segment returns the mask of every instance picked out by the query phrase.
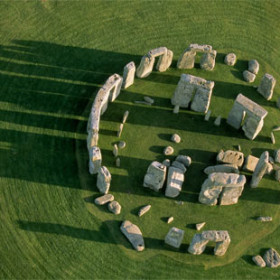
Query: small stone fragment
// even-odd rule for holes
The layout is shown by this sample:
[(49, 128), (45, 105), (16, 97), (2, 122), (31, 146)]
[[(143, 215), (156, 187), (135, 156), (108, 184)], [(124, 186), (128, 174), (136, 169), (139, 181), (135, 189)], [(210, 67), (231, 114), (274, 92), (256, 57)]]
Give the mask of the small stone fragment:
[(175, 105), (173, 109), (173, 113), (176, 114), (180, 113), (179, 112), (180, 106), (179, 105)]
[(279, 97), (276, 104), (277, 107), (280, 108), (280, 97)]
[(275, 144), (275, 137), (273, 132), (271, 132), (271, 140), (272, 144)]
[(129, 111), (125, 111), (125, 113), (124, 113), (122, 122), (123, 124), (126, 123), (127, 119), (129, 115)]
[(180, 143), (181, 141), (181, 137), (177, 134), (173, 134), (171, 138), (171, 142), (172, 141), (176, 143)]
[(119, 141), (118, 146), (119, 149), (124, 149), (126, 146), (126, 142), (124, 141)]
[(144, 101), (150, 103), (151, 105), (154, 104), (154, 99), (151, 98), (147, 96), (145, 96), (144, 99)]
[(274, 127), (272, 131), (280, 131), (280, 126), (275, 126), (277, 127)]
[(219, 116), (215, 119), (214, 124), (216, 126), (220, 126), (221, 124), (221, 116)]
[(120, 158), (118, 156), (116, 159), (116, 167), (120, 167)]
[(240, 145), (236, 146), (238, 147), (238, 151), (242, 152), (241, 151), (241, 146)]
[(114, 157), (117, 157), (118, 155), (118, 145), (116, 144), (114, 144), (113, 149), (113, 153)]
[(124, 124), (122, 123), (121, 122), (117, 135), (117, 137), (120, 137), (122, 133)]
[(116, 215), (120, 214), (121, 210), (121, 206), (117, 201), (113, 201), (109, 203), (108, 206), (109, 211)]
[(224, 63), (227, 65), (231, 66), (235, 65), (236, 61), (236, 55), (234, 53), (231, 53), (227, 54), (224, 60)]
[(192, 161), (191, 158), (191, 157), (184, 155), (178, 155), (175, 160), (182, 163), (187, 167), (188, 167), (190, 166)]
[(272, 217), (266, 216), (268, 217), (262, 216), (261, 216), (257, 218), (258, 221), (265, 222), (271, 222), (272, 221)]
[(168, 218), (167, 223), (168, 224), (172, 223), (174, 221), (174, 217), (172, 216)]
[(180, 247), (183, 240), (184, 234), (185, 233), (184, 230), (178, 229), (180, 228), (172, 227), (169, 231), (165, 238), (165, 243), (175, 248), (179, 248)]
[(183, 163), (182, 163), (178, 161), (173, 161), (172, 164), (172, 166), (180, 169), (185, 173), (187, 170)]
[(246, 69), (243, 73), (243, 77), (245, 81), (250, 83), (254, 82), (254, 81), (256, 77), (256, 75), (247, 70)]
[(167, 146), (164, 150), (164, 155), (168, 156), (173, 154), (174, 153), (174, 149), (170, 146)]
[(170, 160), (168, 159), (166, 159), (161, 163), (167, 167), (171, 166), (170, 165)]
[(196, 224), (196, 230), (200, 231), (198, 230), (200, 230), (205, 226), (206, 222), (204, 222)]
[(211, 110), (209, 110), (206, 114), (204, 119), (205, 121), (209, 121), (211, 114)]
[(248, 64), (248, 70), (252, 73), (256, 75), (258, 74), (259, 68), (259, 64), (257, 60), (250, 60)]
[(263, 259), (260, 255), (255, 255), (257, 256), (253, 256), (252, 259), (255, 264), (260, 267), (265, 267), (266, 265), (265, 261)]
[(280, 149), (278, 149), (274, 151), (274, 159), (276, 163), (280, 163)]
[(280, 256), (276, 250), (272, 248), (270, 248), (270, 249), (266, 251), (263, 257), (263, 258), (265, 262), (267, 267), (275, 268), (279, 266), (280, 264)]
[(114, 200), (114, 196), (111, 194), (106, 194), (102, 196), (96, 198), (94, 202), (97, 205), (103, 205)]
[(147, 205), (143, 207), (139, 210), (138, 215), (140, 217), (149, 211), (151, 207), (151, 205)]

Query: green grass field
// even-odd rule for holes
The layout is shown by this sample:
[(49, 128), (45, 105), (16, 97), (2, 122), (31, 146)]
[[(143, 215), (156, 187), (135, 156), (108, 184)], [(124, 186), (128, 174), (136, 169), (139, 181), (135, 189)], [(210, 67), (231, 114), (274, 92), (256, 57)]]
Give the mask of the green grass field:
[[(280, 92), (279, 83), (275, 87), (273, 99), (267, 102), (252, 86), (258, 85), (263, 74), (270, 73), (280, 82), (279, 68), (280, 22), (279, 17), (280, 1), (57, 1), (0, 1), (0, 152), (1, 156), (0, 179), (0, 279), (63, 278), (156, 279), (280, 279), (279, 269), (259, 268), (251, 261), (252, 255), (261, 254), (268, 248), (273, 247), (280, 252), (280, 189), (273, 176), (265, 176), (257, 189), (250, 189), (247, 183), (238, 205), (210, 207), (197, 203), (201, 185), (205, 179), (204, 168), (215, 163), (216, 153), (221, 149), (235, 149), (239, 143), (245, 155), (252, 154), (258, 157), (265, 149), (271, 153), (280, 145), (280, 133), (275, 135), (277, 144), (271, 145), (270, 132), (273, 127), (280, 124), (276, 102)], [(96, 187), (96, 176), (89, 176), (86, 142), (86, 127), (91, 105), (98, 89), (112, 73), (122, 74), (123, 67), (132, 60), (138, 65), (142, 56), (150, 50), (163, 45), (174, 52), (173, 65), (164, 73), (154, 72), (146, 79), (136, 79), (134, 85), (123, 91), (102, 117), (99, 143), (102, 150), (103, 162), (112, 173), (111, 192), (122, 206), (122, 214), (115, 216), (108, 212), (106, 206), (96, 207), (93, 202), (99, 194)], [(182, 142), (172, 146), (176, 149), (171, 161), (178, 153), (191, 155), (193, 162), (188, 170), (181, 194), (177, 199), (167, 199), (163, 192), (157, 193), (142, 187), (144, 175), (151, 161), (165, 159), (162, 153), (164, 147), (171, 144), (170, 135), (176, 132), (182, 137)], [(205, 122), (202, 114), (182, 109), (178, 115), (173, 114), (170, 99), (183, 72), (215, 81), (211, 105), (212, 115), (209, 122)], [(269, 111), (263, 130), (253, 142), (244, 137), (243, 130), (237, 131), (227, 125), (225, 121), (236, 96), (241, 92)], [(187, 248), (195, 232), (194, 223), (207, 221), (206, 229), (228, 230), (233, 240), (225, 257), (214, 257), (211, 244), (203, 255), (194, 256), (187, 253)], [(193, 70), (177, 70), (176, 65), (178, 57), (190, 43), (210, 44), (218, 52), (215, 69), (211, 72), (201, 70), (197, 63)], [(125, 218), (141, 227), (147, 248), (141, 254), (134, 250), (118, 229)], [(121, 167), (116, 169), (112, 152), (113, 144), (120, 140), (115, 136), (125, 110), (131, 111), (121, 138), (128, 146), (120, 151)], [(178, 251), (165, 246), (163, 241), (171, 225), (184, 229), (185, 233), (183, 244)], [(241, 77), (249, 59), (258, 59), (261, 69), (254, 84), (245, 83)], [(239, 58), (234, 68), (223, 64), (224, 55), (234, 51)], [(148, 95), (155, 99), (155, 105), (150, 107), (133, 103)], [(139, 219), (136, 212), (145, 204), (152, 204), (151, 211)], [(273, 216), (273, 223), (261, 224), (253, 219), (260, 215)], [(222, 116), (222, 124), (219, 128), (212, 124), (218, 115)], [(172, 224), (167, 226), (166, 218), (172, 215), (175, 219)], [(179, 206), (175, 200), (180, 200), (185, 203)]]

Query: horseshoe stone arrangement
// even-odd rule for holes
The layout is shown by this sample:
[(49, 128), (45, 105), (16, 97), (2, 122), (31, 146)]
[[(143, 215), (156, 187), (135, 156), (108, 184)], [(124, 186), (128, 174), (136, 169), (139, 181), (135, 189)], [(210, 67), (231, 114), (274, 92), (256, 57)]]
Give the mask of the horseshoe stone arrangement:
[[(87, 126), (87, 145), (89, 156), (89, 174), (97, 174), (97, 188), (104, 195), (95, 199), (96, 205), (108, 204), (108, 209), (115, 214), (120, 214), (121, 206), (109, 192), (112, 178), (111, 174), (107, 167), (102, 165), (102, 155), (101, 150), (98, 146), (100, 119), (107, 109), (110, 102), (114, 102), (121, 92), (121, 88), (126, 89), (134, 83), (135, 74), (140, 78), (145, 78), (152, 72), (156, 58), (159, 57), (156, 68), (159, 72), (164, 72), (170, 67), (173, 57), (173, 52), (165, 47), (160, 47), (151, 50), (143, 56), (137, 70), (133, 61), (124, 66), (123, 77), (117, 74), (111, 75), (97, 93), (91, 108)], [(227, 205), (236, 204), (243, 191), (246, 180), (245, 176), (238, 173), (243, 164), (244, 156), (242, 152), (228, 151), (220, 151), (217, 157), (218, 165), (208, 167), (203, 171), (209, 176), (203, 183), (199, 197), (201, 203), (211, 205)], [(170, 102), (175, 106), (174, 112), (178, 113), (179, 108), (189, 108), (194, 111), (206, 114), (208, 121), (211, 111), (208, 112), (215, 83), (189, 74), (182, 74)], [(163, 188), (165, 181), (167, 181), (165, 196), (173, 198), (179, 195), (185, 178), (184, 174), (191, 163), (191, 158), (184, 155), (179, 155), (171, 166), (168, 158), (162, 163), (154, 161), (150, 164), (144, 179), (143, 186), (158, 192)], [(241, 125), (246, 137), (252, 140), (258, 135), (264, 124), (264, 119), (268, 113), (265, 109), (240, 93), (236, 99), (227, 119), (227, 123), (238, 130)], [(226, 252), (231, 241), (228, 231), (222, 230), (209, 230), (194, 235), (187, 252), (197, 255), (202, 254), (208, 242), (215, 242), (214, 255), (223, 256)], [(205, 70), (210, 71), (214, 69), (217, 52), (209, 45), (190, 44), (181, 55), (177, 64), (178, 69), (190, 69), (194, 67), (196, 52), (203, 53), (200, 63), (200, 67)], [(264, 152), (259, 159), (253, 156), (248, 156), (243, 169), (254, 173), (250, 184), (252, 188), (257, 187), (263, 176), (271, 172), (272, 166), (269, 161), (269, 152)], [(143, 251), (145, 247), (141, 229), (126, 219), (119, 228), (137, 251)], [(271, 99), (276, 81), (272, 75), (265, 74), (257, 90), (262, 95), (268, 100)], [(184, 230), (172, 227), (166, 236), (165, 243), (178, 249), (183, 241)], [(236, 55), (231, 53), (226, 56), (225, 61), (227, 65), (233, 66), (236, 61)], [(254, 74), (258, 74), (259, 66), (255, 61), (250, 61), (249, 70)], [(126, 110), (118, 133), (119, 137), (129, 114)], [(198, 225), (197, 231), (204, 227), (205, 222)], [(145, 207), (145, 213), (150, 209), (151, 204)], [(173, 217), (169, 217), (168, 222), (173, 221)], [(176, 143), (181, 141), (180, 136), (178, 141), (172, 141)], [(117, 156), (117, 148), (114, 155)]]

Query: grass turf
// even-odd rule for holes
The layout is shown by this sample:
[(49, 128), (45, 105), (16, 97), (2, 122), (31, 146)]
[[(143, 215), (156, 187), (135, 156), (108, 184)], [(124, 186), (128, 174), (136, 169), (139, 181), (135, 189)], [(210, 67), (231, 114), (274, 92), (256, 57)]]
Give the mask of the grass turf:
[[(267, 72), (272, 74), (279, 80), (278, 70), (280, 63), (277, 55), (279, 23), (277, 9), (279, 5), (273, 1), (113, 1), (84, 1), (80, 2), (48, 1), (5, 2), (1, 4), (0, 94), (1, 124), (1, 194), (0, 199), (1, 213), (1, 278), (221, 278), (234, 279), (279, 278), (278, 270), (260, 269), (252, 264), (251, 257), (272, 246), (279, 250), (279, 188), (277, 182), (267, 176), (256, 190), (246, 188), (237, 206), (209, 207), (197, 203), (198, 192), (205, 177), (202, 172), (203, 168), (214, 163), (215, 154), (220, 148), (231, 149), (240, 144), (244, 153), (259, 156), (264, 149), (271, 151), (278, 146), (270, 144), (269, 134), (272, 127), (278, 124), (278, 111), (275, 104), (280, 89), (277, 84), (272, 101), (268, 102), (256, 93), (254, 88), (242, 81), (241, 72), (246, 69), (248, 59), (259, 59), (261, 69), (254, 84), (258, 84), (262, 75)], [(122, 73), (123, 66), (132, 60), (138, 64), (141, 58), (148, 50), (160, 46), (166, 46), (175, 52), (173, 67), (163, 74), (155, 72), (145, 79), (137, 79), (134, 85), (123, 92), (102, 117), (100, 139), (104, 162), (113, 175), (111, 191), (124, 208), (118, 218), (107, 212), (106, 207), (96, 207), (91, 203), (98, 194), (95, 187), (95, 177), (87, 174), (86, 123), (94, 94), (111, 73)], [(185, 202), (179, 206), (173, 200), (143, 188), (142, 179), (151, 160), (163, 160), (162, 150), (169, 143), (169, 136), (177, 131), (182, 136), (183, 142), (174, 146), (175, 154), (186, 153), (192, 157), (193, 163), (187, 172), (182, 193), (178, 199)], [(203, 121), (203, 115), (183, 109), (178, 116), (173, 114), (170, 100), (181, 73), (188, 73), (216, 81), (210, 109), (214, 112), (209, 123)], [(254, 142), (247, 140), (241, 131), (237, 132), (225, 124), (225, 119), (239, 91), (269, 110), (263, 130)], [(226, 256), (222, 258), (213, 257), (210, 247), (204, 255), (194, 256), (184, 253), (194, 233), (193, 224), (206, 220), (206, 229), (228, 229), (232, 238), (232, 243)], [(217, 64), (213, 72), (207, 72), (197, 68), (181, 72), (175, 68), (177, 58), (188, 44), (194, 42), (211, 44), (218, 51)], [(143, 231), (147, 249), (140, 254), (134, 251), (119, 231), (120, 221), (125, 218), (137, 223)], [(177, 252), (165, 247), (162, 240), (170, 227), (164, 220), (171, 214), (175, 217), (173, 225), (186, 230), (183, 248)], [(121, 152), (121, 168), (115, 168), (111, 145), (117, 140), (116, 132), (123, 113), (127, 108), (131, 112), (122, 135), (128, 146)], [(238, 56), (238, 63), (232, 68), (223, 64), (224, 55), (233, 50)], [(154, 107), (135, 105), (132, 101), (141, 99), (144, 95), (152, 96), (156, 102)], [(258, 215), (273, 215), (274, 221), (268, 224), (258, 224), (251, 218)], [(152, 204), (151, 211), (140, 219), (135, 215), (140, 206), (148, 203)], [(222, 127), (212, 126), (217, 115), (224, 117)], [(276, 134), (276, 143), (280, 142), (280, 137)]]

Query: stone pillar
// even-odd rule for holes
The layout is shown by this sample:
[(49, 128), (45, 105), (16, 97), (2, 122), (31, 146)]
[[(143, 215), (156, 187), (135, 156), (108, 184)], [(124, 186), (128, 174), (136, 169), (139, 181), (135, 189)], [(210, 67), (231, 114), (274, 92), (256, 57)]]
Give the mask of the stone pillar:
[(207, 70), (209, 71), (214, 69), (215, 65), (215, 61), (217, 52), (214, 50), (211, 51), (203, 54), (203, 55), (200, 62), (200, 67), (205, 70)]
[(186, 50), (185, 50), (178, 60), (177, 64), (177, 68), (180, 69), (192, 69), (194, 67), (195, 61), (196, 52), (188, 49)]
[(151, 55), (146, 55), (142, 57), (140, 64), (137, 69), (136, 72), (136, 74), (138, 78), (142, 78), (146, 77), (152, 72), (155, 61), (155, 58), (150, 56)]
[(158, 62), (156, 66), (156, 68), (159, 72), (163, 72), (167, 70), (170, 66), (172, 62), (173, 56), (173, 52), (171, 50), (167, 50), (167, 53), (160, 56)]
[(92, 174), (97, 174), (99, 171), (101, 167), (102, 159), (101, 151), (99, 147), (95, 146), (89, 149), (89, 173)]
[(261, 120), (256, 119), (258, 118), (251, 117), (247, 117), (249, 118), (246, 118), (243, 126), (242, 129), (244, 132), (246, 137), (252, 140), (254, 140), (257, 135), (258, 135), (262, 128), (264, 124), (264, 122), (261, 118)]
[(122, 87), (125, 89), (132, 85), (134, 82), (135, 73), (136, 69), (134, 62), (133, 61), (129, 63), (124, 67), (123, 76), (123, 80)]
[(266, 73), (263, 77), (262, 76), (261, 82), (257, 90), (265, 99), (269, 100), (271, 99), (273, 95), (273, 91), (276, 83), (276, 79), (271, 75)]
[(227, 119), (227, 123), (236, 129), (239, 129), (241, 126), (243, 120), (245, 116), (245, 112), (243, 107), (237, 103), (235, 102), (229, 114)]

